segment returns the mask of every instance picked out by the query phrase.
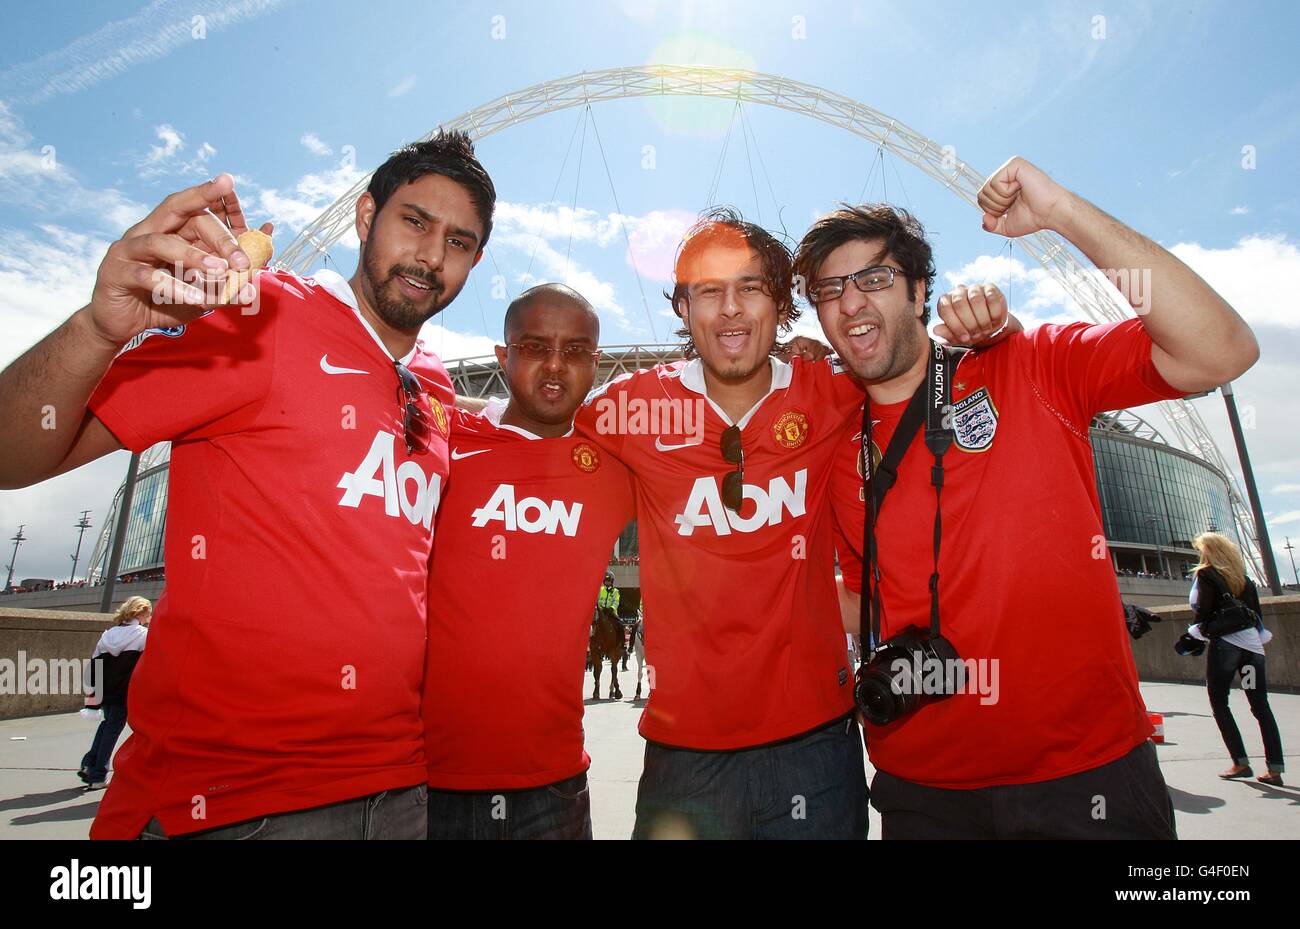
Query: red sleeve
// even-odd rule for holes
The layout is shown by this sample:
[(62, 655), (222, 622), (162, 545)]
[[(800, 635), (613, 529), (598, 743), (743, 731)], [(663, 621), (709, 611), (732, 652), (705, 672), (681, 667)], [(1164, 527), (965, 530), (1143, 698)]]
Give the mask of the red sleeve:
[(1030, 379), (1041, 398), (1084, 433), (1095, 413), (1143, 405), (1161, 400), (1178, 398), (1185, 394), (1167, 383), (1157, 370), (1151, 357), (1152, 341), (1138, 318), (1101, 324), (1073, 323), (1064, 325), (1047, 324), (1013, 338), (1023, 359)]
[(855, 543), (850, 541), (845, 532), (837, 513), (834, 521), (835, 527), (835, 543), (837, 558), (844, 580), (845, 586), (854, 593), (861, 593), (862, 560), (857, 551), (861, 544), (860, 539)]
[(617, 486), (618, 490), (614, 502), (617, 508), (615, 512), (620, 514), (624, 526), (636, 519), (634, 479), (630, 471), (620, 463), (616, 462), (622, 479)]
[(127, 449), (139, 452), (160, 441), (213, 437), (246, 429), (255, 420), (270, 389), (275, 356), (275, 287), (267, 287), (265, 273), (260, 281), (261, 297), (258, 313), (246, 315), (237, 306), (219, 308), (177, 329), (146, 331), (118, 355), (90, 398), (88, 408)]

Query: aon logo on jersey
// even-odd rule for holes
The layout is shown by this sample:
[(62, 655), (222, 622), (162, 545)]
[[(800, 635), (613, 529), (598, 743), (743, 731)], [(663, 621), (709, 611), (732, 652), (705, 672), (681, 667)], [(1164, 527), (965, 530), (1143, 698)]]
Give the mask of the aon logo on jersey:
[(441, 476), (436, 474), (428, 477), (416, 461), (408, 460), (395, 468), (395, 435), (382, 431), (377, 433), (367, 454), (355, 471), (344, 473), (336, 487), (346, 490), (338, 505), (358, 508), (365, 497), (373, 495), (382, 498), (386, 515), (395, 517), (401, 514), (413, 524), (421, 524), (428, 530), (440, 501)]
[[(747, 483), (743, 489), (743, 500), (755, 502), (755, 511), (745, 518), (723, 506), (717, 477), (701, 477), (695, 481), (684, 511), (675, 517), (679, 535), (691, 536), (696, 527), (711, 526), (718, 535), (729, 535), (732, 531), (753, 532), (764, 526), (772, 526), (782, 522), (784, 513), (788, 512), (791, 518), (804, 515), (807, 477), (807, 469), (800, 469), (795, 473), (793, 487), (782, 477), (774, 477), (765, 489)], [(742, 502), (742, 510), (749, 508)]]
[(549, 504), (537, 497), (526, 497), (516, 502), (515, 490), (512, 484), (500, 484), (484, 506), (472, 511), (472, 526), (482, 528), (492, 521), (499, 520), (503, 522), (505, 529), (512, 531), (519, 530), (530, 533), (542, 532), (553, 536), (557, 530), (570, 537), (576, 536), (583, 504), (576, 502), (567, 507), (563, 501), (553, 499)]

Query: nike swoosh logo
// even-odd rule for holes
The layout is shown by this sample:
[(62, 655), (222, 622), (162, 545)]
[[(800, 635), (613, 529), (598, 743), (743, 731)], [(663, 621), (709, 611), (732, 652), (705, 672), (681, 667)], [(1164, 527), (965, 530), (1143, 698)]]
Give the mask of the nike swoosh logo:
[(327, 360), (327, 355), (322, 355), (320, 362), (321, 370), (327, 374), (361, 374), (363, 375), (371, 373), (363, 370), (335, 366), (330, 364)]
[(660, 451), (670, 451), (699, 446), (703, 444), (703, 440), (675, 445), (664, 445), (662, 441), (662, 437), (657, 437), (655, 443), (656, 449)]
[(491, 449), (486, 449), (468, 452), (466, 453), (460, 453), (454, 448), (451, 453), (452, 460), (459, 460), (481, 454), (491, 451)]

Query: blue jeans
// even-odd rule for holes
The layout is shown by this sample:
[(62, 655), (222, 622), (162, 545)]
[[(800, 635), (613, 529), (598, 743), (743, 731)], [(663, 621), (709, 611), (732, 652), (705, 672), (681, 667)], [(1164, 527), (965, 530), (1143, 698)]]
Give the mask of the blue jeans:
[[(173, 837), (179, 839), (228, 839), (232, 840), (269, 839), (421, 840), (425, 839), (427, 788), (423, 783), (412, 787), (394, 789), (310, 809), (287, 812)], [(155, 817), (144, 827), (139, 839), (169, 839)]]
[(501, 840), (554, 839), (592, 839), (588, 777), (584, 772), (567, 779), (531, 789), (468, 792), (429, 789), (427, 839), (434, 840), (496, 839)]
[(731, 751), (696, 751), (647, 742), (637, 801), (633, 839), (681, 837), (715, 839), (867, 839), (869, 790), (865, 778), (863, 743), (857, 721), (845, 717), (804, 735), (780, 743)]
[(127, 721), (127, 707), (123, 705), (106, 705), (102, 708), (103, 718), (98, 727), (90, 749), (81, 761), (81, 768), (87, 771), (87, 780), (93, 783), (106, 781), (110, 762), (113, 752)]

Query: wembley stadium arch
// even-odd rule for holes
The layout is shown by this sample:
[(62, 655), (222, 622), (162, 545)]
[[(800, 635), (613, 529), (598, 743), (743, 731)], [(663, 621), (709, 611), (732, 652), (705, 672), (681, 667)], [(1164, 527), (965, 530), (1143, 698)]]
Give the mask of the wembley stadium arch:
[[(651, 65), (586, 72), (543, 82), (499, 97), (432, 128), (424, 140), (439, 130), (461, 130), (477, 141), (522, 123), (558, 111), (614, 100), (641, 97), (709, 97), (777, 108), (843, 129), (910, 164), (973, 207), (985, 175), (955, 157), (952, 146), (943, 146), (891, 117), (845, 95), (788, 78), (745, 70), (683, 65)], [(1086, 270), (1063, 238), (1045, 231), (1015, 240), (1072, 298), (1083, 317), (1095, 323), (1129, 318), (1131, 309), (1097, 272)], [(1227, 462), (1196, 409), (1186, 399), (1159, 403), (1174, 444), (1226, 476), (1234, 530), (1258, 577), (1265, 576), (1250, 510)], [(330, 246), (353, 228), (355, 202), (369, 182), (369, 173), (307, 225), (274, 262), (276, 267), (306, 275), (318, 265)], [(648, 352), (653, 355), (670, 347), (658, 346)]]

